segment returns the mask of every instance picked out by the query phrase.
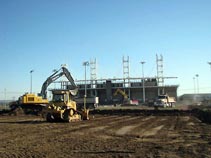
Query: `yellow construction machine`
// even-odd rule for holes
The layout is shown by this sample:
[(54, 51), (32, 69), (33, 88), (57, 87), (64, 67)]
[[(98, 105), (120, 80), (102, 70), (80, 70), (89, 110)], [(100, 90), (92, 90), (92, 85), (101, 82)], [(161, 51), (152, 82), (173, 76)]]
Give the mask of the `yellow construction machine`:
[(44, 99), (40, 96), (38, 96), (34, 94), (29, 94), (27, 93), (25, 94), (19, 98), (19, 100), (21, 104), (35, 104), (33, 103), (42, 104), (47, 104), (48, 102), (48, 100), (46, 99)]
[(115, 92), (114, 95), (115, 96), (119, 93), (120, 94), (125, 98), (123, 99), (128, 99), (128, 97), (126, 93), (122, 90), (118, 88)]
[(43, 109), (43, 116), (47, 118), (45, 119), (49, 122), (54, 122), (61, 121), (70, 122), (82, 120), (87, 120), (89, 119), (88, 114), (89, 116), (89, 110), (87, 109), (82, 109), (78, 110), (77, 107), (76, 103), (73, 98), (73, 97), (75, 94), (75, 92), (71, 90), (52, 90), (53, 97), (52, 101), (50, 101), (47, 107)]
[[(67, 68), (63, 67), (62, 66), (62, 71), (57, 77), (57, 78), (63, 75), (65, 75), (71, 85), (67, 86), (69, 89), (57, 89), (51, 90), (53, 95), (52, 99), (47, 106), (43, 109), (42, 114), (46, 119), (49, 122), (53, 122), (62, 121), (69, 122), (83, 120), (87, 120), (89, 119), (88, 114), (89, 116), (89, 110), (84, 108), (82, 109), (76, 109), (78, 108), (76, 103), (74, 100), (74, 96), (76, 96), (78, 91), (78, 88), (75, 83), (74, 80), (71, 75)], [(44, 82), (46, 83), (42, 86), (44, 87), (47, 87), (49, 83), (50, 82)], [(42, 94), (46, 94), (45, 91), (40, 91), (43, 93)], [(49, 80), (52, 81), (52, 77), (50, 77)], [(45, 98), (46, 95), (44, 95)]]
[(43, 108), (44, 107), (50, 102), (46, 99), (44, 99), (40, 96), (35, 95), (37, 94), (31, 94), (27, 93), (25, 94), (21, 96), (20, 96), (18, 100), (10, 103), (11, 112), (15, 112), (15, 110), (21, 108), (24, 112), (26, 114), (35, 114), (39, 115)]
[[(64, 75), (68, 76), (69, 74), (68, 70), (64, 67), (62, 67), (62, 68), (55, 72), (50, 76), (49, 76), (43, 84), (41, 90), (41, 91), (38, 95), (30, 93), (25, 93), (24, 95), (20, 96), (18, 100), (10, 103), (10, 107), (12, 112), (16, 110), (17, 109), (21, 108), (24, 112), (26, 114), (40, 114), (43, 108), (43, 107), (48, 106), (46, 105), (50, 102), (47, 99), (47, 89), (49, 85), (60, 77)], [(62, 72), (59, 71), (62, 70)]]
[(128, 103), (129, 101), (128, 95), (121, 89), (118, 88), (114, 93), (113, 95), (114, 97), (118, 95), (119, 93), (123, 98), (122, 99), (122, 103)]
[[(47, 118), (48, 122), (51, 118), (55, 116), (56, 117), (58, 113), (62, 115), (61, 119), (67, 120), (66, 116), (70, 116), (70, 120), (74, 120), (73, 118), (79, 118), (81, 115), (82, 119), (88, 119), (88, 115), (88, 111), (84, 109), (81, 112), (77, 111), (76, 108), (76, 103), (72, 100), (72, 96), (76, 95), (78, 90), (77, 86), (76, 86), (72, 77), (70, 73), (66, 67), (62, 66), (59, 70), (55, 72), (50, 76), (49, 76), (43, 84), (39, 95), (33, 94), (29, 94), (27, 93), (20, 97), (17, 101), (10, 103), (10, 105), (11, 111), (15, 111), (17, 109), (21, 108), (27, 114), (38, 114), (42, 113), (42, 110), (47, 108), (49, 113)], [(56, 91), (56, 90), (52, 91), (53, 95), (53, 99), (50, 103), (47, 99), (47, 89), (50, 84), (62, 76), (66, 76), (66, 77), (71, 84), (71, 86), (69, 86), (69, 90)], [(56, 99), (59, 96), (63, 97), (63, 101), (58, 102)], [(85, 117), (84, 113), (86, 113), (87, 114)], [(66, 114), (69, 112), (69, 115)], [(51, 113), (51, 117), (49, 117), (50, 115)], [(80, 112), (80, 116), (79, 115)]]

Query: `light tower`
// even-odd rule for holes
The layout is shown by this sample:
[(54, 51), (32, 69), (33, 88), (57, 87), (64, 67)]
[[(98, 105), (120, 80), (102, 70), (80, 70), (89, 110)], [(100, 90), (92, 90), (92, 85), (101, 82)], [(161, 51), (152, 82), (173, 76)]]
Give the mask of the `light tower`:
[(196, 76), (197, 84), (197, 93), (199, 93), (199, 81), (198, 77), (199, 79), (199, 74), (194, 75)]
[(96, 57), (94, 60), (90, 60), (90, 64), (89, 62), (90, 68), (90, 80), (93, 81), (97, 79), (97, 68), (96, 63), (97, 65)]
[(124, 55), (122, 59), (123, 67), (123, 77), (124, 79), (128, 79), (129, 77), (129, 57), (128, 55), (126, 59), (125, 59)]
[(208, 63), (210, 66), (210, 72), (211, 70), (211, 62), (208, 62)]
[(30, 92), (32, 95), (32, 74), (34, 71), (35, 70), (31, 70), (30, 73)]
[(145, 103), (145, 85), (144, 72), (144, 64), (147, 62), (144, 61), (139, 62), (142, 64), (142, 78), (143, 92), (143, 103)]
[(128, 95), (130, 99), (130, 88), (127, 87), (129, 87), (130, 87), (130, 79), (129, 74), (130, 76), (129, 61), (129, 57), (128, 55), (126, 59), (123, 55), (122, 59), (123, 69), (123, 77), (124, 83), (123, 84), (124, 88), (126, 88), (126, 86), (128, 90)]
[(85, 88), (84, 101), (84, 109), (86, 109), (86, 102), (87, 92), (86, 85), (87, 87), (86, 82), (86, 67), (89, 66), (89, 62), (88, 61), (84, 61), (86, 62), (83, 62), (83, 66), (85, 67)]
[(194, 91), (194, 95), (196, 92), (196, 86), (195, 81), (195, 77), (193, 77), (193, 83)]
[[(158, 86), (160, 86), (158, 87), (162, 86), (162, 93), (164, 93), (164, 87), (163, 89), (164, 84), (163, 69), (163, 57), (161, 54), (159, 59), (159, 57), (156, 53), (156, 57), (157, 69), (157, 78)], [(159, 96), (161, 92), (160, 89), (159, 87), (158, 89), (158, 94)]]

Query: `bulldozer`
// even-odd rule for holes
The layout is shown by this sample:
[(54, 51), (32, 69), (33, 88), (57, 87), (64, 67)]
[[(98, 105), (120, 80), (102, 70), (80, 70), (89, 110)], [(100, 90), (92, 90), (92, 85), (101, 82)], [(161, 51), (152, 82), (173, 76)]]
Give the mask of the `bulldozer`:
[(89, 110), (84, 108), (84, 109), (77, 110), (77, 105), (73, 97), (75, 93), (76, 92), (74, 92), (70, 90), (52, 90), (52, 92), (53, 96), (52, 101), (50, 101), (47, 107), (43, 109), (43, 117), (46, 117), (46, 120), (49, 122), (59, 122), (57, 121), (71, 122), (83, 120), (89, 120), (88, 114), (89, 116)]
[[(64, 102), (59, 104), (53, 100), (50, 104), (47, 98), (47, 89), (50, 84), (55, 81), (59, 78), (63, 76), (67, 76), (66, 77), (71, 84), (69, 92), (66, 91), (65, 93), (62, 91), (58, 92), (56, 91), (52, 91), (53, 95), (59, 93), (60, 93), (65, 96), (65, 94), (66, 94), (71, 92), (72, 96), (76, 95), (78, 90), (77, 86), (76, 86), (72, 77), (70, 73), (66, 67), (64, 66), (63, 66), (58, 70), (56, 71), (46, 79), (42, 86), (41, 91), (38, 95), (29, 93), (27, 93), (23, 95), (16, 101), (10, 103), (10, 105), (11, 113), (16, 112), (17, 109), (21, 109), (23, 110), (25, 114), (35, 114), (37, 115), (42, 114), (42, 110), (46, 107), (53, 106), (55, 106), (63, 108), (65, 104), (67, 107), (71, 109), (70, 111), (75, 113), (77, 111), (76, 108), (75, 103), (69, 99)], [(65, 112), (65, 116), (66, 114), (68, 112)]]
[(50, 78), (46, 80), (48, 81), (44, 83), (43, 86), (44, 91), (40, 91), (45, 95), (42, 97), (46, 97), (46, 92), (45, 90), (48, 85), (52, 82), (52, 77), (54, 81), (58, 77), (65, 75), (71, 85), (67, 86), (66, 89), (55, 89), (51, 90), (52, 94), (52, 99), (43, 110), (42, 112), (42, 116), (45, 117), (48, 122), (54, 122), (61, 121), (70, 122), (82, 120), (89, 120), (89, 110), (84, 107), (85, 108), (80, 109), (79, 110), (75, 101), (74, 102), (74, 97), (76, 96), (78, 92), (78, 88), (75, 83), (74, 80), (71, 75), (67, 68), (63, 67), (62, 68), (62, 72), (55, 77), (53, 76), (55, 75), (48, 77)]

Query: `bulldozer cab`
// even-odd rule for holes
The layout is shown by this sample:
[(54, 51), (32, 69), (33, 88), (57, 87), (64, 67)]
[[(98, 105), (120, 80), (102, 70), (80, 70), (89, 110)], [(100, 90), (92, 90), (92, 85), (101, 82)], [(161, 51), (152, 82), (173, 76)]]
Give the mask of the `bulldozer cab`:
[(64, 100), (65, 97), (66, 99), (65, 95), (61, 94), (54, 94), (53, 97), (52, 101), (55, 102), (63, 102)]
[(63, 103), (63, 104), (68, 106), (71, 101), (72, 103), (72, 99), (73, 99), (71, 94), (70, 91), (66, 90), (52, 90), (53, 97), (51, 102), (53, 102), (55, 104), (59, 103)]

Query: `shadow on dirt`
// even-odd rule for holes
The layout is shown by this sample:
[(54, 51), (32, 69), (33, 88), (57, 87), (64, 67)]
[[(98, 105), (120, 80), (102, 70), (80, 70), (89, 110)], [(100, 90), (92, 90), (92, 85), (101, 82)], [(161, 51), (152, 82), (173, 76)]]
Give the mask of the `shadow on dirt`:
[(0, 122), (0, 124), (8, 123), (9, 124), (42, 124), (47, 123), (45, 121), (41, 121), (35, 120), (37, 121), (30, 120), (28, 121), (15, 121), (9, 122), (11, 121), (6, 121)]
[(163, 110), (165, 109), (159, 110), (153, 110), (137, 109), (113, 109), (111, 110), (98, 110), (90, 111), (90, 114), (94, 114), (107, 115), (124, 115), (141, 116), (181, 116), (192, 115), (192, 111), (190, 110), (183, 110), (171, 109)]

